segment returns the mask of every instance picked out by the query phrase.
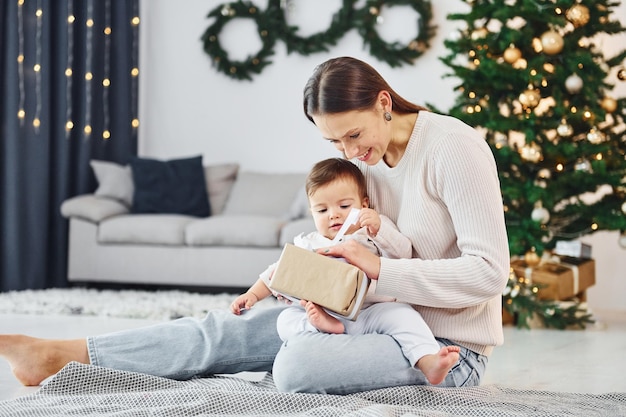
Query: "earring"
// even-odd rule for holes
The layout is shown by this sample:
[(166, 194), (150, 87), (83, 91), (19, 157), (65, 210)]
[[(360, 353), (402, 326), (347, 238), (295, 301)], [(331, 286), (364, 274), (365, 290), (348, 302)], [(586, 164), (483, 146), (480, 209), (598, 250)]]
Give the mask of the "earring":
[(386, 121), (390, 121), (392, 120), (392, 116), (390, 112), (386, 111), (385, 113), (384, 111), (384, 118)]

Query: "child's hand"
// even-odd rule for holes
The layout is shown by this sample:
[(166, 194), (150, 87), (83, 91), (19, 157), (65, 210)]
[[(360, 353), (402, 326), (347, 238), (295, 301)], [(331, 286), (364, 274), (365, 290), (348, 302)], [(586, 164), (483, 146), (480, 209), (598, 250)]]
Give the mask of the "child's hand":
[(237, 315), (240, 315), (242, 311), (246, 309), (250, 309), (259, 299), (253, 293), (247, 292), (242, 294), (236, 298), (230, 306), (231, 312)]
[(358, 223), (360, 227), (366, 227), (368, 233), (372, 238), (376, 237), (381, 225), (381, 220), (379, 214), (375, 210), (368, 208), (364, 208), (360, 210), (359, 216)]

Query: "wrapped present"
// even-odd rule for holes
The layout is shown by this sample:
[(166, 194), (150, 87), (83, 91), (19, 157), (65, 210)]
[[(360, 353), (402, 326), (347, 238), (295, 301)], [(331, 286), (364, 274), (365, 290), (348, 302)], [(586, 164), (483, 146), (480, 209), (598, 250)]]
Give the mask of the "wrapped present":
[(335, 313), (350, 320), (356, 320), (368, 290), (369, 280), (361, 270), (337, 258), (332, 258), (286, 243), (273, 276), (270, 282), (270, 289), (294, 301), (304, 299), (315, 303), (325, 308), (330, 314)]
[(556, 255), (571, 257), (591, 259), (591, 246), (582, 242), (578, 241), (557, 241), (554, 251)]
[(595, 261), (592, 259), (588, 259), (568, 257), (558, 257), (554, 256), (534, 267), (531, 266), (523, 260), (512, 260), (511, 265), (518, 277), (525, 277), (530, 283), (535, 284), (539, 287), (537, 295), (539, 299), (562, 300), (567, 300), (577, 296), (584, 299), (584, 291), (591, 286), (595, 284)]

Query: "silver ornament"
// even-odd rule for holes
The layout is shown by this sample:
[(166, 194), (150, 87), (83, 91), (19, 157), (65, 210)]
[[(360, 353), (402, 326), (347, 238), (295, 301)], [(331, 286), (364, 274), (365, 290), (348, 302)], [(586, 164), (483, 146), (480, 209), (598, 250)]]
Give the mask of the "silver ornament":
[(579, 93), (583, 86), (583, 80), (576, 74), (571, 74), (565, 81), (565, 86), (568, 91), (569, 92), (573, 94)]
[(586, 159), (582, 159), (580, 160), (579, 160), (575, 163), (574, 168), (576, 171), (587, 172), (591, 172), (591, 163)]
[(573, 133), (573, 127), (565, 122), (564, 120), (556, 129), (559, 136), (563, 137), (567, 137), (572, 135)]
[(548, 210), (546, 208), (542, 207), (535, 207), (531, 213), (531, 219), (536, 222), (538, 222), (542, 224), (547, 224), (550, 218), (550, 214)]
[(604, 140), (604, 134), (600, 131), (599, 131), (594, 128), (592, 128), (588, 133), (586, 137), (589, 142), (596, 145), (602, 143)]

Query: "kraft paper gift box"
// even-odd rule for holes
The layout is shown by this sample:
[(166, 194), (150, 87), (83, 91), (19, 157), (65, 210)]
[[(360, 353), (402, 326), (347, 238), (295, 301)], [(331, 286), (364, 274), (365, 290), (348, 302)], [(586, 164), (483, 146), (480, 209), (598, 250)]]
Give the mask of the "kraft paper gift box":
[(538, 299), (562, 300), (566, 300), (578, 295), (583, 294), (587, 288), (595, 284), (595, 261), (592, 259), (587, 259), (564, 257), (560, 257), (558, 262), (550, 261), (541, 264), (535, 267), (530, 267), (524, 260), (515, 260), (510, 263), (518, 277), (526, 277), (533, 284), (538, 284), (539, 288), (538, 295)]
[(328, 257), (296, 246), (292, 244), (286, 244), (280, 257), (276, 268), (270, 282), (270, 286), (272, 290), (296, 301), (300, 299), (311, 301), (344, 318), (351, 320), (356, 320), (366, 295), (369, 284), (369, 280), (361, 270), (340, 259)]

